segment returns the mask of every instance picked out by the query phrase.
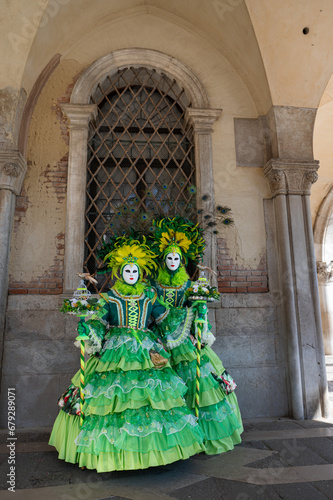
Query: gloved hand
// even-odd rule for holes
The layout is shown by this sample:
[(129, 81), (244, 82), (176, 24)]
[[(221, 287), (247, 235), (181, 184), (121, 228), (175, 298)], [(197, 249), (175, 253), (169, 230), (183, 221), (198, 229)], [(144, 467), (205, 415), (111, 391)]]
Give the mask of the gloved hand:
[(192, 309), (198, 313), (198, 319), (204, 319), (207, 311), (207, 306), (205, 302), (201, 301), (197, 301), (193, 303)]
[(80, 321), (78, 324), (77, 330), (79, 334), (77, 338), (76, 336), (76, 340), (89, 340), (89, 336), (87, 334), (87, 328), (86, 324)]
[(153, 299), (155, 295), (155, 291), (152, 287), (148, 286), (146, 287), (144, 292), (146, 296), (150, 299)]

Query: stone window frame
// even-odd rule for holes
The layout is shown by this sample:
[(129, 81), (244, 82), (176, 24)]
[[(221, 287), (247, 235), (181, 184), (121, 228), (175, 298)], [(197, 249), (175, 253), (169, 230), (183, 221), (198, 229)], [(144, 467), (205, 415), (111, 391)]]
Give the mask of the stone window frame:
[[(86, 177), (87, 145), (89, 122), (97, 117), (97, 106), (90, 104), (90, 98), (99, 82), (110, 73), (129, 66), (136, 67), (142, 66), (160, 71), (183, 87), (191, 102), (191, 107), (186, 108), (185, 119), (193, 126), (194, 134), (196, 177), (196, 183), (199, 192), (209, 194), (209, 201), (205, 206), (209, 211), (214, 209), (214, 196), (212, 142), (213, 123), (221, 116), (222, 109), (211, 108), (207, 91), (192, 70), (175, 58), (158, 51), (147, 49), (122, 49), (106, 55), (95, 61), (78, 79), (73, 89), (70, 102), (61, 105), (62, 111), (67, 118), (70, 136), (67, 187), (67, 201), (64, 272), (64, 293), (71, 293), (77, 286), (77, 273), (82, 272), (84, 259), (85, 212), (86, 194)], [(213, 234), (206, 237), (206, 249), (204, 264), (216, 270), (216, 240)], [(200, 198), (197, 205), (200, 209)]]

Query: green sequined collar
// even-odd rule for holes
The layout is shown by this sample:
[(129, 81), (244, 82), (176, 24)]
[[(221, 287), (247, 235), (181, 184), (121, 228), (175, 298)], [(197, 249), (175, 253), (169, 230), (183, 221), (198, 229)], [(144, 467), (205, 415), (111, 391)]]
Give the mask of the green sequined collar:
[(112, 290), (116, 291), (119, 295), (126, 297), (127, 296), (137, 296), (135, 297), (141, 296), (144, 292), (146, 287), (146, 283), (139, 282), (134, 285), (130, 285), (119, 280), (117, 280), (112, 288)]

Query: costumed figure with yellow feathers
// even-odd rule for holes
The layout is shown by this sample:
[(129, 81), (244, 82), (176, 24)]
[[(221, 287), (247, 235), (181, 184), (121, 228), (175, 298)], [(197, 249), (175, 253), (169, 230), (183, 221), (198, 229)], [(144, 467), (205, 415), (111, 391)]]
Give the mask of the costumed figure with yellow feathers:
[[(211, 331), (207, 316), (207, 300), (217, 298), (218, 292), (210, 287), (206, 281), (201, 278), (195, 283), (191, 282), (185, 267), (190, 262), (196, 264), (203, 254), (205, 246), (203, 231), (199, 226), (181, 217), (177, 216), (173, 218), (163, 218), (154, 221), (151, 249), (158, 255), (159, 267), (157, 277), (150, 282), (157, 291), (159, 301), (171, 310), (168, 319), (169, 329), (158, 329), (165, 347), (171, 355), (171, 365), (187, 386), (185, 397), (188, 406), (197, 416), (200, 427), (204, 433), (204, 451), (208, 454), (218, 454), (229, 450), (242, 441), (240, 435), (243, 430), (242, 422), (236, 396), (234, 392), (236, 385), (219, 358), (211, 348), (215, 338)], [(182, 316), (184, 328), (172, 329), (173, 321), (178, 322)]]
[[(78, 327), (81, 342), (91, 343), (92, 355), (86, 364), (80, 399), (80, 372), (75, 375), (69, 388), (59, 401), (61, 410), (55, 422), (49, 442), (58, 450), (59, 458), (99, 472), (118, 470), (139, 469), (166, 464), (203, 452), (203, 433), (195, 417), (187, 406), (184, 399), (187, 386), (171, 367), (169, 361), (170, 356), (148, 327), (149, 318), (153, 318), (162, 332), (164, 323), (169, 333), (172, 329), (167, 319), (170, 311), (158, 302), (156, 290), (143, 281), (143, 273), (149, 275), (156, 266), (154, 260), (156, 256), (144, 242), (123, 238), (116, 239), (105, 259), (117, 280), (108, 293), (103, 293), (92, 314), (84, 316)], [(176, 330), (184, 331), (183, 318), (173, 321)]]

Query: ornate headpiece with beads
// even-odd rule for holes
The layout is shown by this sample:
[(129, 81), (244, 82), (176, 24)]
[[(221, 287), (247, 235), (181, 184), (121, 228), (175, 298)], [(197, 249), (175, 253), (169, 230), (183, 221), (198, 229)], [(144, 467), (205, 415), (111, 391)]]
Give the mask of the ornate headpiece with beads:
[(151, 245), (151, 248), (158, 256), (161, 260), (167, 253), (177, 252), (183, 257), (186, 264), (190, 260), (194, 262), (198, 261), (203, 254), (205, 246), (205, 242), (203, 236), (203, 231), (198, 225), (188, 220), (178, 216), (171, 218), (164, 218), (153, 221), (154, 232), (152, 236), (153, 241)]
[(135, 264), (148, 275), (152, 273), (157, 267), (157, 266), (154, 260), (156, 256), (145, 243), (143, 243), (137, 240), (132, 240), (126, 241), (126, 238), (121, 238), (117, 243), (116, 241), (113, 250), (106, 254), (104, 258), (104, 262), (108, 261), (108, 267), (112, 269), (112, 276), (119, 278), (118, 273), (127, 264)]

